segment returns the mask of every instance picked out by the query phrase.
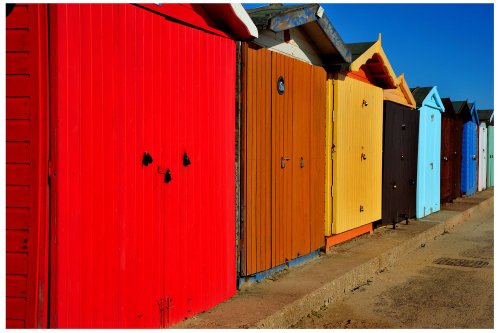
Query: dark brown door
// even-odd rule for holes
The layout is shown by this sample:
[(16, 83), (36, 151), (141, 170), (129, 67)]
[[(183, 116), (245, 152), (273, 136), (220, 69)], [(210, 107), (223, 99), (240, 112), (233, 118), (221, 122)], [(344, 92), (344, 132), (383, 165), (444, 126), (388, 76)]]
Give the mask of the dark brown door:
[(452, 156), (453, 152), (452, 139), (452, 125), (453, 127), (452, 119), (447, 117), (442, 117), (441, 144), (441, 203), (449, 202), (452, 197), (452, 169), (453, 163)]

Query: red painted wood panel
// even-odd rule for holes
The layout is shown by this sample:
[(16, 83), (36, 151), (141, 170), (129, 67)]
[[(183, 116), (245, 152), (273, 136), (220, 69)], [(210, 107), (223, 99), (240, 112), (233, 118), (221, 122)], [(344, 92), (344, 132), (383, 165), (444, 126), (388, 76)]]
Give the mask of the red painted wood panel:
[(32, 171), (29, 164), (8, 164), (6, 170), (6, 185), (29, 185), (33, 182), (32, 175)]
[(30, 163), (30, 143), (26, 142), (6, 142), (6, 163)]
[(7, 319), (6, 322), (6, 327), (14, 329), (19, 328), (25, 328), (25, 321), (23, 320), (17, 320)]
[(6, 96), (9, 97), (14, 96), (18, 97), (23, 96), (29, 96), (32, 91), (30, 76), (28, 75), (8, 75), (6, 79)]
[(8, 275), (6, 281), (6, 296), (9, 297), (26, 297), (27, 293), (26, 280), (26, 276), (22, 275)]
[(6, 54), (6, 74), (29, 74), (30, 68), (30, 60), (31, 60), (29, 52), (11, 52)]
[(7, 230), (6, 235), (7, 233), (7, 237), (6, 246), (7, 252), (28, 252), (28, 233), (27, 231), (17, 230)]
[(6, 98), (6, 119), (29, 119), (30, 114), (29, 109), (29, 98), (23, 97), (15, 98), (9, 97), (11, 98)]
[(30, 141), (30, 120), (6, 120), (6, 137), (7, 141)]
[(6, 225), (7, 229), (20, 229), (27, 230), (29, 227), (29, 221), (32, 219), (29, 208), (23, 207), (19, 208), (13, 207), (7, 207), (6, 212)]
[[(6, 48), (7, 52), (11, 52), (16, 51), (16, 52), (25, 51), (30, 51), (30, 32), (26, 29), (10, 29), (9, 26), (10, 22), (6, 22), (7, 26), (6, 37)], [(14, 11), (12, 13), (18, 9), (14, 7)], [(9, 16), (7, 21), (10, 21), (10, 16)]]
[(47, 292), (47, 248), (45, 247), (47, 239), (47, 149), (47, 75), (47, 5), (30, 5), (16, 5), (11, 13), (6, 19), (6, 67), (7, 71), (6, 84), (7, 99), (6, 112), (7, 165), (6, 182), (7, 229), (6, 233), (8, 294), (7, 301), (7, 327), (26, 327), (30, 328), (46, 326)]
[(31, 206), (31, 191), (29, 186), (24, 186), (18, 185), (20, 186), (6, 186), (6, 203), (7, 207), (27, 207)]
[[(102, 327), (152, 328), (165, 327), (214, 306), (235, 294), (234, 130), (235, 42), (170, 20), (134, 5), (122, 4), (51, 5), (51, 85), (52, 111), (56, 175), (53, 179), (55, 226), (52, 263), (51, 327)], [(145, 151), (152, 155), (153, 163), (145, 167), (141, 162)], [(167, 168), (171, 176), (171, 182), (164, 183)], [(190, 165), (183, 164), (184, 152), (189, 157)]]
[(8, 19), (8, 28), (11, 29), (28, 29), (29, 27), (29, 22), (28, 5), (26, 4), (19, 4), (21, 5), (16, 5), (16, 6), (9, 16)]
[(23, 298), (11, 297), (7, 297), (6, 304), (6, 317), (10, 319), (25, 320), (26, 316), (26, 304), (27, 306), (26, 298), (22, 297)]
[(25, 253), (7, 253), (6, 258), (6, 270), (7, 276), (11, 274), (27, 274), (28, 268), (27, 254)]

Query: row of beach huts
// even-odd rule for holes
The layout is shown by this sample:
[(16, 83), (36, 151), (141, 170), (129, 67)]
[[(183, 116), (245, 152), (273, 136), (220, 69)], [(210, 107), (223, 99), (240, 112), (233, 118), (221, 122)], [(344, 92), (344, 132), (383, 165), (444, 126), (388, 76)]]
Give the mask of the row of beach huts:
[(439, 205), (493, 186), (493, 110), (478, 110), (476, 103), (441, 97), (436, 86), (409, 88), (404, 76), (395, 74), (379, 38), (372, 42), (345, 44), (319, 4), (286, 6), (275, 4), (246, 11), (240, 4), (109, 4), (7, 4), (6, 28), (6, 323), (8, 328), (164, 328), (206, 310), (235, 295), (239, 284), (262, 279), (272, 272), (305, 261), (339, 243), (371, 231), (379, 225), (393, 225), (440, 211)]

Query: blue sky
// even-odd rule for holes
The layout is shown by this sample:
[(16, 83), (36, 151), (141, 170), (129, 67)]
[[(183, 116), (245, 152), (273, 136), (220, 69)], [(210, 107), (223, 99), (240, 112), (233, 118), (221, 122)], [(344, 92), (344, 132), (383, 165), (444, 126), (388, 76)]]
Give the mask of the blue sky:
[[(419, 86), (437, 86), (441, 97), (449, 97), (453, 100), (463, 100), (476, 101), (478, 109), (490, 109), (494, 108), (493, 89), (494, 74), (493, 69), (493, 4), (322, 4), (328, 17), (346, 43), (370, 41), (376, 40), (379, 32), (382, 33), (382, 46), (397, 76), (403, 72), (410, 87)], [(259, 7), (264, 4), (244, 4), (245, 8)]]

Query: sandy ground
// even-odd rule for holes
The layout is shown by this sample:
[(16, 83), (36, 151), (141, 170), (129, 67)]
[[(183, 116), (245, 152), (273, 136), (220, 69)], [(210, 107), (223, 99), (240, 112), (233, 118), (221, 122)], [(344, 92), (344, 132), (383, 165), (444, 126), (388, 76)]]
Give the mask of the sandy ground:
[[(416, 250), (363, 285), (353, 290), (341, 301), (333, 303), (311, 313), (296, 324), (293, 328), (493, 328), (493, 205), (489, 209), (474, 215), (467, 221)], [(468, 265), (485, 266), (478, 268), (433, 263), (438, 258), (466, 259)]]

